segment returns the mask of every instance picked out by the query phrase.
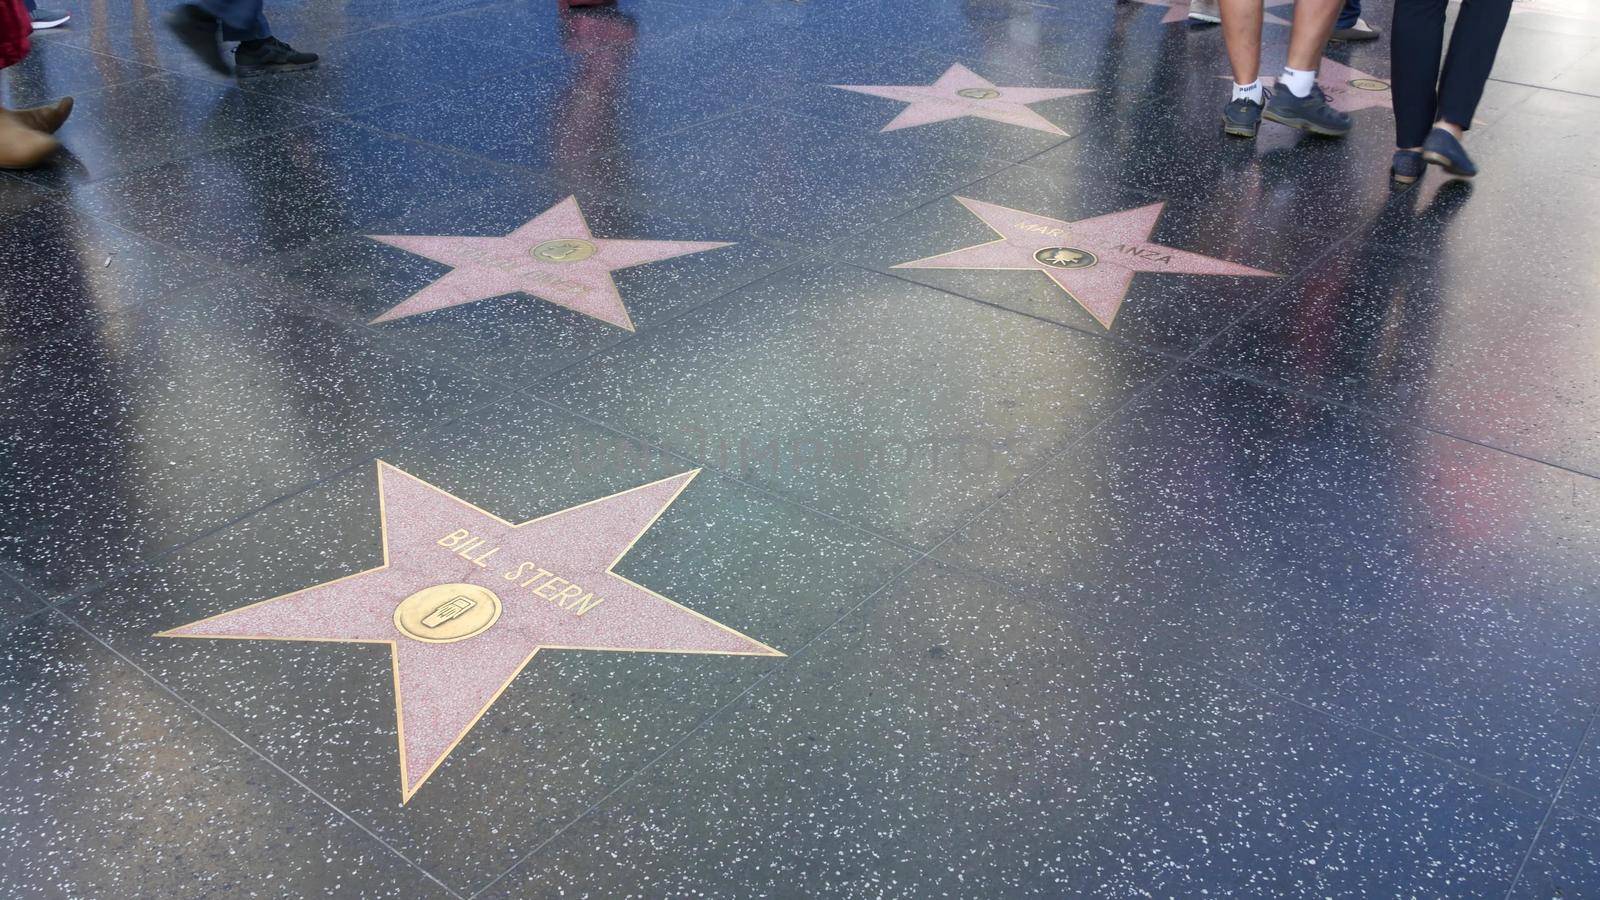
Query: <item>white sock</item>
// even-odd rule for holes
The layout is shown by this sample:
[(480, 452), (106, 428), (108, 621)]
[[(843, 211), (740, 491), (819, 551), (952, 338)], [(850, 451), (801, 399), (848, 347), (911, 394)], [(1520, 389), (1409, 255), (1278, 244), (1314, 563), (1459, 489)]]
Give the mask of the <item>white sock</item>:
[(1249, 84), (1233, 83), (1232, 100), (1245, 99), (1259, 104), (1263, 104), (1263, 88), (1259, 78)]
[(1297, 97), (1304, 97), (1308, 96), (1315, 82), (1315, 70), (1301, 70), (1285, 67), (1279, 79), (1278, 84), (1284, 87)]

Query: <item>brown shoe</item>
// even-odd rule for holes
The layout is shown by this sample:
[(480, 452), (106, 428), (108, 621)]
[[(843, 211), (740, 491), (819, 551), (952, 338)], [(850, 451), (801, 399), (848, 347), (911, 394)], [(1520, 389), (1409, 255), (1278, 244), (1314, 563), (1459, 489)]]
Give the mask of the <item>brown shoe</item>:
[(35, 167), (59, 148), (59, 142), (50, 136), (26, 127), (13, 114), (0, 115), (0, 168), (11, 169), (25, 169)]
[(57, 131), (70, 115), (74, 104), (71, 96), (62, 98), (53, 104), (26, 109), (11, 111), (0, 110), (0, 113), (14, 118), (26, 128), (46, 134), (52, 134)]

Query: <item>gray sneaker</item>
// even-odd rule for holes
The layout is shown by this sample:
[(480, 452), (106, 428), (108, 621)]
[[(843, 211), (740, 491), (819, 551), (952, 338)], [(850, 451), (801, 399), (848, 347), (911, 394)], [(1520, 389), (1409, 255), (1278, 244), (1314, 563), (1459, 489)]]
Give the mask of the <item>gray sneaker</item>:
[[(1247, 99), (1236, 99), (1230, 101), (1224, 108), (1223, 116), (1224, 132), (1229, 135), (1252, 138), (1256, 136), (1263, 113), (1263, 104)], [(1272, 94), (1263, 87), (1263, 96), (1270, 105)]]
[(1311, 92), (1305, 97), (1297, 97), (1287, 89), (1277, 90), (1269, 98), (1262, 115), (1269, 120), (1318, 135), (1330, 137), (1342, 137), (1351, 130), (1352, 120), (1349, 114), (1333, 109), (1328, 103), (1325, 95), (1319, 86), (1313, 85)]

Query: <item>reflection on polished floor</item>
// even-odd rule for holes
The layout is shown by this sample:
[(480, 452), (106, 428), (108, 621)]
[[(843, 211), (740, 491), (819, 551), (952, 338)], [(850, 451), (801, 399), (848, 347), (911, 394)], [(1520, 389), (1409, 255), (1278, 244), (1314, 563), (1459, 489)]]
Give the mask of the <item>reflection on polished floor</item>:
[[(0, 893), (16, 897), (1600, 896), (1600, 6), (1520, 0), (1470, 141), (1483, 175), (1390, 189), (1389, 43), (1334, 46), (1323, 76), (1343, 81), (1356, 132), (1334, 143), (1266, 124), (1254, 143), (1219, 133), (1228, 72), (1217, 27), (1192, 26), (1165, 0), (622, 0), (617, 7), (559, 12), (556, 0), (279, 0), (268, 7), (281, 37), (324, 57), (318, 71), (238, 82), (198, 65), (164, 27), (165, 0), (65, 0), (75, 16), (4, 77), (6, 106), (77, 96), (53, 165), (0, 177)], [(1280, 63), (1285, 28), (1267, 24), (1268, 63)]]

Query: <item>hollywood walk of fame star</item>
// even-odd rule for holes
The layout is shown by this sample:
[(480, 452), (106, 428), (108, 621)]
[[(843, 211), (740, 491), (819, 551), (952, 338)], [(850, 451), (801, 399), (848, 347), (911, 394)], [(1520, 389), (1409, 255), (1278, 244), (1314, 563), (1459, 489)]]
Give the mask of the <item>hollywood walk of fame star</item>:
[(1093, 89), (997, 86), (958, 63), (953, 65), (931, 85), (831, 85), (836, 88), (910, 104), (879, 131), (885, 132), (965, 117), (976, 117), (1066, 137), (1067, 133), (1027, 106), (1032, 103), (1094, 92)]
[(779, 656), (783, 654), (612, 572), (613, 568), (699, 472), (691, 471), (519, 524), (512, 524), (390, 465), (377, 463), (384, 561), (381, 566), (165, 631), (159, 637), (261, 639), (388, 644), (391, 658), (397, 713), (403, 803), (407, 802), (533, 657), (542, 649)]
[[(1352, 112), (1368, 108), (1394, 108), (1389, 81), (1325, 57), (1318, 68), (1317, 83), (1326, 95), (1330, 106), (1337, 110)], [(1278, 78), (1272, 76), (1262, 76), (1261, 81), (1267, 87), (1274, 87)], [(1218, 77), (1232, 81), (1231, 74)]]
[(1004, 270), (1036, 270), (1044, 273), (1108, 330), (1111, 326), (1136, 273), (1147, 272), (1179, 274), (1274, 277), (1273, 273), (1148, 242), (1165, 203), (1156, 203), (1092, 218), (1067, 222), (976, 200), (954, 198), (1001, 236), (997, 240), (894, 266), (898, 268)]
[[(1164, 7), (1168, 10), (1160, 21), (1163, 25), (1183, 21), (1188, 17), (1190, 9), (1190, 0), (1135, 0), (1147, 5)], [(1289, 26), (1291, 22), (1270, 12), (1265, 12), (1263, 22), (1271, 24)], [(1294, 0), (1266, 0), (1262, 5), (1268, 9), (1274, 7), (1291, 5)]]
[(504, 237), (374, 235), (370, 238), (452, 267), (451, 271), (375, 319), (377, 324), (519, 291), (630, 331), (635, 330), (611, 274), (616, 270), (728, 246), (721, 242), (627, 240), (594, 238), (575, 197), (569, 197)]

